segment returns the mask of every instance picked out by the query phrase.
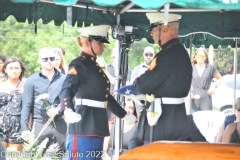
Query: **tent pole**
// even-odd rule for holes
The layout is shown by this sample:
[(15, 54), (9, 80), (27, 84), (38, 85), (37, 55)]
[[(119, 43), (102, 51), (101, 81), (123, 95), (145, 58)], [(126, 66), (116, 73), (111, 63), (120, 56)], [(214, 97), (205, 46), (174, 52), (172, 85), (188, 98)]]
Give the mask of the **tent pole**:
[[(233, 96), (234, 94), (233, 99), (234, 97), (233, 101), (233, 104), (234, 104), (236, 97), (236, 81), (237, 67), (237, 51), (238, 39), (236, 39), (235, 44), (234, 59), (234, 86), (233, 93), (234, 91)], [(234, 105), (231, 106), (233, 106), (233, 113), (234, 111)]]
[[(191, 89), (190, 87), (190, 91), (188, 95), (188, 96), (187, 100), (188, 99), (186, 103), (186, 108), (187, 114), (190, 114), (191, 112), (192, 103), (191, 96)], [(190, 34), (189, 39), (189, 53), (190, 61), (192, 56), (192, 51), (193, 37), (194, 37), (193, 34)]]
[(122, 14), (131, 8), (135, 5), (132, 1), (131, 3), (130, 3), (120, 10), (120, 14)]
[[(115, 159), (119, 159), (120, 142), (121, 128), (120, 130), (121, 126), (121, 122), (119, 118), (115, 116), (115, 133), (114, 137), (115, 145), (111, 147), (115, 148), (114, 155), (115, 155)], [(115, 75), (117, 78), (115, 80), (114, 90), (117, 90), (119, 87), (119, 74), (121, 62), (120, 63), (121, 58), (120, 58), (121, 56), (119, 55), (120, 47), (120, 42), (117, 38), (116, 40), (116, 44), (115, 46), (117, 50), (116, 62), (117, 62), (115, 70)], [(120, 25), (120, 15), (118, 12), (116, 15), (116, 21), (117, 25)], [(119, 99), (119, 95), (116, 94), (116, 97), (115, 97), (118, 102)]]

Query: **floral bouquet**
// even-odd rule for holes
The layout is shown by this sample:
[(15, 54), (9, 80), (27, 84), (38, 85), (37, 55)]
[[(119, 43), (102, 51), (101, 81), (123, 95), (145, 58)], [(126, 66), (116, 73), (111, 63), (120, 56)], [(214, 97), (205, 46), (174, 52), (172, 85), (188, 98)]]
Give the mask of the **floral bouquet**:
[[(32, 130), (30, 133), (27, 140), (25, 141), (23, 145), (24, 147), (23, 151), (21, 154), (20, 160), (36, 160), (55, 159), (59, 159), (61, 158), (57, 157), (57, 153), (60, 149), (57, 143), (49, 146), (45, 153), (47, 154), (47, 158), (42, 158), (42, 156), (43, 152), (47, 145), (49, 141), (49, 139), (47, 138), (44, 139), (40, 145), (37, 145), (38, 140), (39, 136), (36, 139), (34, 134), (35, 126), (34, 124)], [(49, 154), (50, 153), (52, 154)]]
[[(36, 98), (35, 102), (38, 103), (39, 101), (43, 101), (43, 102), (45, 106), (46, 111), (47, 111), (52, 108), (54, 108), (53, 104), (52, 106), (48, 99), (49, 98), (49, 94), (45, 93), (40, 95)], [(54, 128), (55, 127), (56, 129), (56, 125), (53, 119)]]

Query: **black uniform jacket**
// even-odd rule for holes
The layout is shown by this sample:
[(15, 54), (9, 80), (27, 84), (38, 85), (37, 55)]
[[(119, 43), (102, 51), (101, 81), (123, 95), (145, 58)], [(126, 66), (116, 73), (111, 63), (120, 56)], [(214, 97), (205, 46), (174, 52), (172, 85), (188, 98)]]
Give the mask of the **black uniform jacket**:
[[(146, 72), (139, 77), (135, 81), (135, 86), (137, 91), (144, 94), (154, 94), (156, 98), (168, 97), (171, 98), (180, 98), (185, 97), (188, 95), (191, 83), (192, 75), (192, 68), (189, 56), (184, 46), (180, 43), (177, 38), (169, 41), (162, 46), (162, 50), (158, 53), (156, 55), (151, 65)], [(184, 103), (180, 104), (162, 104), (162, 114), (159, 119), (158, 122), (154, 128), (153, 139), (154, 141), (163, 140), (176, 140), (180, 138), (188, 137), (190, 134), (190, 129), (188, 126), (188, 120), (186, 114), (185, 104)], [(143, 130), (144, 126), (140, 126), (140, 130), (145, 132), (142, 140), (148, 141), (149, 139), (150, 126), (148, 125), (145, 114), (141, 115), (139, 124), (144, 124), (140, 122), (145, 119), (147, 124), (146, 129)]]
[(78, 105), (74, 106), (72, 101), (74, 97), (77, 98), (94, 100), (99, 101), (108, 101), (107, 109), (120, 118), (122, 118), (126, 115), (126, 111), (122, 108), (112, 96), (109, 91), (110, 89), (110, 83), (108, 78), (103, 71), (96, 62), (96, 57), (93, 57), (83, 52), (82, 51), (81, 55), (72, 61), (69, 66), (69, 71), (65, 80), (63, 84), (62, 90), (60, 94), (60, 99), (62, 100), (62, 104), (61, 113), (67, 107), (80, 114), (81, 114), (82, 118), (78, 123), (73, 123), (69, 124), (69, 134), (85, 135), (94, 136), (109, 136), (107, 113), (106, 109), (87, 106), (82, 105)]

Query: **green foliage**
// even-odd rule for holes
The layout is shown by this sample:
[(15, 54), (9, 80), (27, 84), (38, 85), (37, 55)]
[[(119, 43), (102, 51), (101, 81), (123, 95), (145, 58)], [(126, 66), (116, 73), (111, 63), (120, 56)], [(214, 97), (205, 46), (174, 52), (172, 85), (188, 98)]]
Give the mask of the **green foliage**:
[(52, 22), (47, 25), (42, 23), (41, 21), (38, 21), (37, 26), (37, 34), (34, 33), (35, 26), (31, 24), (25, 23), (17, 23), (14, 17), (10, 17), (5, 21), (0, 23), (0, 30), (1, 34), (0, 39), (0, 52), (7, 57), (18, 56), (24, 63), (28, 69), (28, 76), (39, 70), (40, 66), (37, 61), (37, 54), (40, 48), (45, 47), (55, 47), (59, 46), (65, 49), (66, 53), (65, 57), (68, 64), (72, 59), (78, 56), (80, 52), (80, 48), (76, 45), (75, 40), (77, 35), (78, 35), (76, 31), (78, 27), (67, 28), (65, 23), (60, 27), (54, 26), (54, 23)]
[[(0, 21), (0, 52), (7, 57), (18, 56), (24, 63), (28, 69), (28, 74), (25, 76), (27, 77), (35, 72), (39, 71), (40, 66), (37, 61), (37, 54), (40, 48), (45, 47), (61, 47), (65, 49), (66, 53), (65, 57), (68, 64), (76, 57), (80, 54), (81, 50), (76, 44), (76, 37), (78, 36), (77, 29), (79, 29), (75, 26), (71, 28), (68, 28), (66, 23), (62, 24), (62, 26), (55, 26), (53, 21), (47, 25), (43, 24), (41, 20), (38, 21), (37, 26), (37, 34), (35, 34), (35, 24), (22, 23), (16, 22), (14, 17), (10, 16), (6, 21)], [(145, 47), (149, 45), (146, 39), (144, 39), (140, 42), (134, 42), (131, 46), (129, 53), (129, 66), (133, 69), (137, 65), (143, 62), (142, 54)], [(103, 55), (107, 64), (111, 63), (111, 50), (115, 47), (116, 43), (114, 39), (110, 38), (111, 44), (107, 44)], [(154, 46), (156, 53), (158, 52), (158, 45)]]
[[(43, 24), (41, 20), (38, 21), (37, 26), (37, 34), (35, 34), (35, 24), (22, 23), (16, 22), (14, 17), (10, 16), (6, 21), (0, 21), (0, 52), (7, 57), (16, 56), (20, 58), (28, 68), (28, 73), (26, 77), (30, 75), (39, 70), (40, 67), (37, 61), (37, 54), (40, 48), (45, 47), (60, 47), (64, 48), (66, 52), (65, 59), (68, 64), (76, 57), (80, 54), (81, 50), (76, 44), (76, 38), (78, 35), (77, 31), (77, 27), (68, 28), (66, 22), (60, 26), (55, 26), (53, 21), (48, 24)], [(223, 50), (221, 48), (215, 49), (213, 54), (214, 64), (222, 74), (227, 74), (232, 72), (233, 66), (233, 62), (234, 48), (229, 47)], [(150, 45), (154, 47), (155, 53), (159, 52), (159, 47), (156, 45), (148, 44), (147, 40), (145, 38), (140, 42), (134, 42), (131, 46), (129, 53), (129, 65), (132, 70), (136, 65), (137, 65), (143, 62), (143, 58), (142, 54), (145, 47)], [(111, 63), (111, 50), (116, 46), (116, 41), (110, 37), (110, 44), (106, 44), (106, 47), (104, 51), (103, 56), (107, 64)], [(240, 74), (240, 65), (239, 65), (238, 70)], [(193, 54), (196, 49), (193, 47)], [(240, 58), (239, 54), (237, 58)], [(240, 60), (238, 63), (240, 64)]]

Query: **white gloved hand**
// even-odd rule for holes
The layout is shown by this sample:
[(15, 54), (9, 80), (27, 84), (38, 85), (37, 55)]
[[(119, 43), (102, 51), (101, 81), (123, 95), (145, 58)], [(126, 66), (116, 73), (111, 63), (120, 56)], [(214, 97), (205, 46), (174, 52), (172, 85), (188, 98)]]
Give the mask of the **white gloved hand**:
[(125, 122), (130, 123), (135, 123), (136, 121), (136, 116), (133, 114), (126, 114), (123, 118)]
[(76, 123), (80, 121), (81, 119), (81, 115), (79, 113), (73, 112), (73, 110), (69, 108), (68, 108), (64, 111), (65, 121), (67, 123)]

